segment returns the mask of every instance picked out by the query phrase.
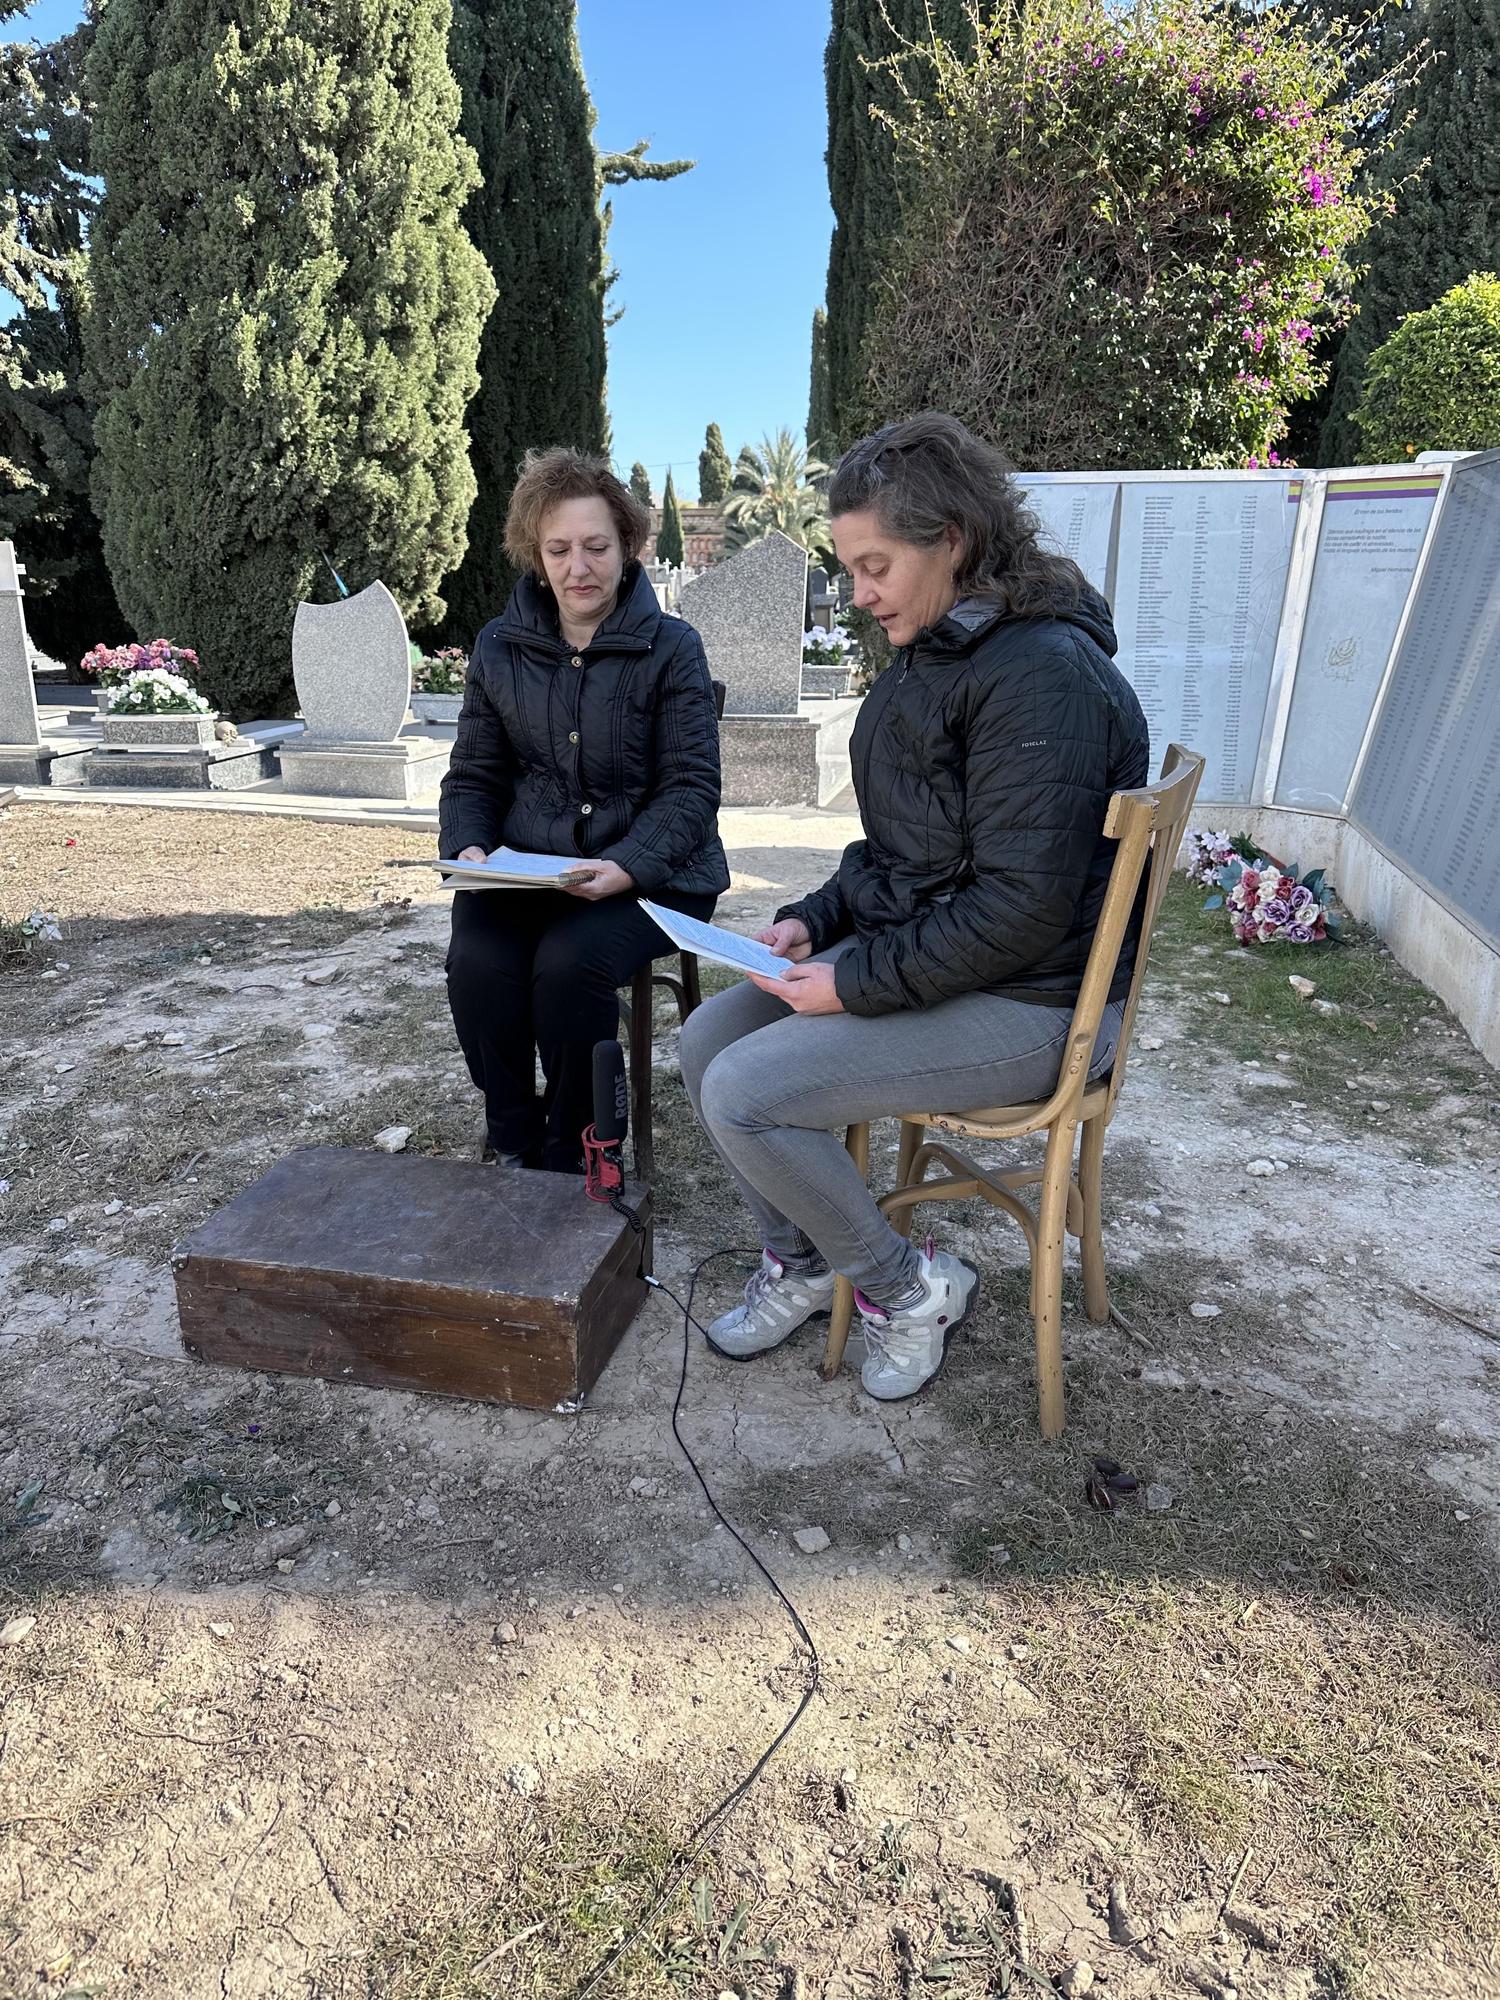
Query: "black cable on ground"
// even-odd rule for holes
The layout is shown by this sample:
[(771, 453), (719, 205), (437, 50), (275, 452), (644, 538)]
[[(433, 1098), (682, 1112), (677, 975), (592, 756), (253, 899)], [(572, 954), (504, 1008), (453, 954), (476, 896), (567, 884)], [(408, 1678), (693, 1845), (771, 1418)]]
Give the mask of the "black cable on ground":
[(769, 1569), (721, 1509), (682, 1434), (679, 1421), (686, 1384), (691, 1327), (703, 1331), (693, 1316), (693, 1303), (702, 1272), (712, 1262), (728, 1256), (759, 1256), (757, 1251), (726, 1249), (709, 1253), (692, 1270), (686, 1303), (657, 1279), (649, 1276), (645, 1282), (671, 1299), (683, 1312), (683, 1338), (680, 1376), (671, 1416), (672, 1432), (713, 1513), (765, 1579), (786, 1612), (809, 1657), (811, 1673), (796, 1709), (740, 1782), (711, 1808), (686, 1837), (662, 1889), (624, 1938), (612, 1948), (574, 1990), (573, 2000), (586, 2000), (638, 1942), (679, 1891), (698, 1858), (734, 1812), (803, 1717), (820, 1685), (821, 1663), (814, 1640), (801, 1615)]

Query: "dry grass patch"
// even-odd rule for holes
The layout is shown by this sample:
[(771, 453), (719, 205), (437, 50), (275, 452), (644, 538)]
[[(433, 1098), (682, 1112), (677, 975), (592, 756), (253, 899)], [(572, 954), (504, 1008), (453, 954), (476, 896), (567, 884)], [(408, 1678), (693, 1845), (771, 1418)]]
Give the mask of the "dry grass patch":
[[(998, 1636), (1022, 1649), (1013, 1670), (1082, 1769), (1112, 1777), (1140, 1823), (1189, 1875), (1205, 1863), (1223, 1885), (1246, 1849), (1245, 1900), (1277, 1908), (1277, 1925), (1337, 1989), (1359, 1990), (1370, 1968), (1397, 1951), (1467, 1946), (1500, 1933), (1500, 1587), (1479, 1530), (1423, 1472), (1423, 1426), (1394, 1441), (1235, 1388), (1233, 1357), (1246, 1348), (1265, 1363), (1293, 1336), (1268, 1313), (1237, 1304), (1206, 1329), (1185, 1311), (1206, 1289), (1190, 1258), (1162, 1257), (1115, 1281), (1128, 1318), (1170, 1353), (1187, 1382), (1175, 1391), (1140, 1380), (1141, 1357), (1075, 1358), (1070, 1368), (1070, 1430), (1061, 1450), (1041, 1446), (1014, 1376), (965, 1381), (964, 1426), (993, 1469), (1000, 1494), (952, 1535), (954, 1559), (979, 1587), (976, 1607)], [(1115, 1459), (1141, 1482), (1112, 1514), (1092, 1511), (1082, 1489), (1095, 1456)], [(1039, 1806), (1056, 1795), (1049, 1760), (1025, 1775)], [(1023, 1301), (1017, 1276), (1004, 1323), (1016, 1326)]]

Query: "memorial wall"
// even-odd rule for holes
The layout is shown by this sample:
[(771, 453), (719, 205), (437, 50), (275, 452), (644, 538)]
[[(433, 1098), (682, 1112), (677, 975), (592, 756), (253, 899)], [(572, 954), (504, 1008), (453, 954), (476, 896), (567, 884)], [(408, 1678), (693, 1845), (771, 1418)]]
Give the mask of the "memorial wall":
[(1236, 802), (1251, 801), (1285, 594), (1301, 482), (1291, 473), (1177, 474), (1122, 479), (1038, 478), (1021, 483), (1051, 542), (1070, 555), (1113, 603), (1121, 667), (1137, 691), (1150, 726), (1154, 764), (1174, 739), (1206, 753), (1203, 797)]
[(1113, 604), (1121, 667), (1137, 690), (1151, 730), (1154, 763), (1173, 739), (1205, 753), (1204, 801), (1342, 813), (1446, 468), (1397, 467), (1332, 473), (1269, 472), (1022, 476), (1021, 484), (1052, 545), (1070, 555)]
[(1273, 793), (1278, 804), (1301, 810), (1342, 811), (1356, 760), (1393, 645), (1442, 478), (1437, 471), (1415, 475), (1335, 476), (1327, 480), (1289, 711)]
[(1356, 777), (1349, 818), (1396, 863), (1416, 876), (1491, 940), (1500, 941), (1500, 685), (1500, 452), (1490, 452), (1452, 466), (1362, 767)]

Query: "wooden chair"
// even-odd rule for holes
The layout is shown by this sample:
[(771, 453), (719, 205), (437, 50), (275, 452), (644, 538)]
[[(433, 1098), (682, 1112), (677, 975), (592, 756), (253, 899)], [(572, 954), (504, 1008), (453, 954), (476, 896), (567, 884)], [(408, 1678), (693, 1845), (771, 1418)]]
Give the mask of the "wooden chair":
[[(1158, 783), (1111, 797), (1103, 830), (1118, 846), (1081, 989), (1075, 1005), (1058, 1083), (1048, 1100), (959, 1115), (914, 1110), (901, 1118), (896, 1188), (879, 1202), (895, 1228), (906, 1234), (917, 1203), (981, 1196), (1021, 1224), (1031, 1253), (1031, 1287), (1042, 1436), (1054, 1440), (1064, 1429), (1061, 1312), (1065, 1233), (1080, 1241), (1085, 1312), (1096, 1323), (1109, 1319), (1109, 1305), (1101, 1226), (1102, 1168), (1105, 1133), (1119, 1097), (1155, 920), (1177, 855), (1202, 772), (1203, 758), (1174, 744), (1167, 751)], [(1109, 1077), (1091, 1085), (1087, 1075), (1102, 1013), (1144, 870), (1146, 875), (1141, 932), (1115, 1060)], [(932, 1131), (986, 1140), (1012, 1140), (1045, 1131), (1046, 1151), (1041, 1167), (1000, 1171), (984, 1170), (939, 1140), (923, 1136)], [(854, 1306), (852, 1286), (839, 1277), (821, 1374), (831, 1381), (841, 1366)], [(869, 1173), (869, 1127), (861, 1124), (849, 1129), (846, 1146), (862, 1173)], [(1020, 1189), (1040, 1187), (1038, 1216), (1019, 1197)], [(925, 1179), (934, 1161), (948, 1170), (944, 1178)], [(1075, 1173), (1075, 1136), (1083, 1132)]]
[[(653, 993), (658, 986), (674, 995), (680, 1025), (702, 1001), (698, 960), (695, 953), (679, 952), (679, 975), (656, 970), (657, 961), (634, 974), (628, 1000), (621, 999), (620, 1010), (628, 1029), (628, 1072), (631, 1098), (630, 1115), (636, 1180), (654, 1180), (654, 1151), (652, 1065)], [(727, 690), (724, 682), (712, 681), (717, 719), (722, 719)]]

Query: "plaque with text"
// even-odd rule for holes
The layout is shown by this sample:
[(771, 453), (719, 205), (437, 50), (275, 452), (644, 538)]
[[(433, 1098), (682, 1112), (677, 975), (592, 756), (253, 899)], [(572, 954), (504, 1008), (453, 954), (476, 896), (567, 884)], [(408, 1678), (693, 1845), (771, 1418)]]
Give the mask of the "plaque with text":
[(1199, 796), (1206, 801), (1250, 801), (1296, 521), (1297, 493), (1288, 477), (1125, 482), (1121, 489), (1115, 620), (1120, 645), (1119, 664), (1136, 689), (1150, 728), (1154, 769), (1171, 740), (1201, 752), (1207, 761)]
[(1351, 808), (1351, 819), (1492, 938), (1500, 942), (1500, 870), (1495, 856), (1500, 820), (1500, 451), (1454, 464), (1432, 541)]
[(1037, 480), (1029, 485), (1023, 478), (1021, 483), (1029, 509), (1039, 518), (1047, 540), (1054, 549), (1071, 557), (1097, 591), (1109, 595), (1109, 553), (1118, 483), (1112, 480), (1088, 481)]
[(1441, 481), (1439, 472), (1329, 478), (1275, 797), (1282, 806), (1340, 811), (1396, 634)]

